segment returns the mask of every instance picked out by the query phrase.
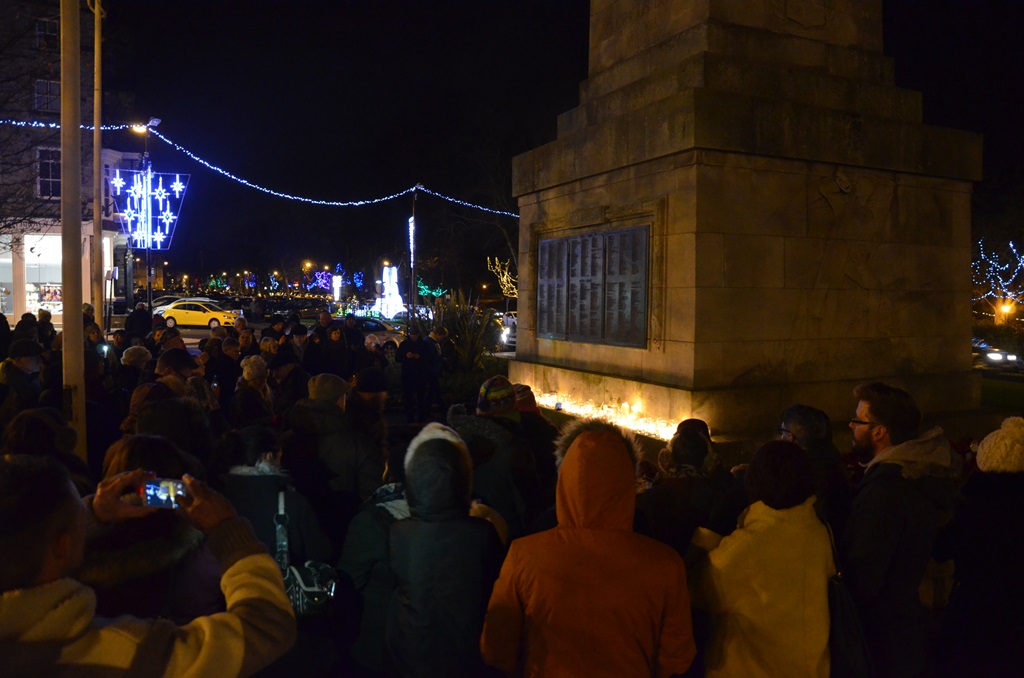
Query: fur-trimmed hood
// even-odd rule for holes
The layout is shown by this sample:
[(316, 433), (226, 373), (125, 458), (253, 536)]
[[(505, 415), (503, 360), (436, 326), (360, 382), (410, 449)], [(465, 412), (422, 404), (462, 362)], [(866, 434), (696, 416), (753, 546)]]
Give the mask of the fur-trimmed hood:
[(603, 529), (632, 531), (635, 511), (635, 468), (638, 448), (635, 439), (616, 426), (600, 420), (582, 420), (569, 426), (556, 443), (556, 454), (561, 459), (556, 492), (556, 511), (559, 528)]
[(406, 478), (405, 486), (408, 505), (413, 516), (429, 521), (466, 517), (468, 513), (472, 483), (472, 463), (466, 444), (454, 430), (439, 423), (433, 422), (424, 427), (418, 435), (410, 442), (404, 463)]
[(74, 578), (88, 585), (100, 588), (109, 588), (128, 582), (148, 577), (176, 566), (191, 552), (199, 548), (205, 539), (203, 533), (178, 516), (162, 513), (117, 525), (111, 531), (94, 540), (87, 548), (84, 561)]
[(641, 457), (641, 448), (639, 442), (634, 434), (603, 420), (590, 418), (574, 420), (563, 427), (559, 436), (555, 441), (554, 453), (556, 465), (560, 468), (566, 453), (577, 437), (582, 433), (594, 431), (610, 431), (620, 435), (630, 455), (631, 460), (634, 466)]

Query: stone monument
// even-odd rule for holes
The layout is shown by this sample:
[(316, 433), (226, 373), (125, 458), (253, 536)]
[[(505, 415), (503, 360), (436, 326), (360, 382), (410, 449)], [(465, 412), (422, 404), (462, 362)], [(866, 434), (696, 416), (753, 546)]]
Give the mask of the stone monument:
[(882, 53), (882, 0), (591, 0), (589, 77), (580, 87), (580, 106), (559, 116), (557, 139), (514, 159), (514, 191), (520, 203), (518, 358), (510, 364), (510, 379), (532, 385), (535, 391), (572, 394), (606, 408), (626, 407), (672, 423), (691, 416), (705, 419), (717, 435), (773, 431), (782, 408), (797, 402), (816, 405), (838, 422), (852, 415), (852, 387), (865, 380), (882, 380), (909, 388), (927, 413), (957, 412), (978, 406), (980, 387), (970, 368), (970, 203), (972, 182), (981, 179), (981, 137), (922, 123), (921, 94), (895, 87), (892, 61)]

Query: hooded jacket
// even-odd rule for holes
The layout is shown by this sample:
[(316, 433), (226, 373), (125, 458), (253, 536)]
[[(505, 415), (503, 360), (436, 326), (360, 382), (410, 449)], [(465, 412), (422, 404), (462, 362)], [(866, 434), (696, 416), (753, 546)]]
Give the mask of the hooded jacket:
[(668, 676), (686, 671), (695, 656), (685, 567), (681, 558), (669, 547), (634, 533), (634, 475), (629, 443), (615, 426), (589, 421), (572, 439), (562, 461), (556, 491), (558, 527), (513, 541), (491, 597), (481, 641), (484, 660), (504, 672), (532, 677), (591, 676)]
[(707, 677), (752, 676), (829, 676), (829, 606), (826, 582), (835, 571), (829, 537), (814, 508), (815, 500), (813, 496), (800, 505), (781, 510), (774, 509), (759, 501), (751, 505), (741, 516), (736, 530), (724, 539), (705, 529), (699, 529), (694, 539), (695, 546), (710, 547), (706, 568), (699, 568), (693, 582), (695, 599), (700, 599), (711, 614), (714, 629), (705, 660)]
[(465, 444), (452, 429), (432, 422), (411, 443), (405, 460), (407, 501), (412, 518), (391, 524), (389, 538), (391, 567), (397, 584), (390, 602), (386, 627), (386, 640), (394, 675), (405, 677), (426, 676), (440, 678), (477, 676), (484, 669), (479, 650), (479, 640), (488, 599), (504, 555), (496, 530), (485, 520), (469, 516), (473, 469)]
[(853, 500), (840, 551), (845, 567), (845, 579), (858, 606), (873, 664), (879, 675), (912, 676), (922, 671), (926, 661), (927, 613), (919, 598), (919, 591), (939, 529), (951, 519), (956, 491), (958, 469), (951, 449), (940, 428), (933, 428), (918, 438), (885, 449), (871, 460)]

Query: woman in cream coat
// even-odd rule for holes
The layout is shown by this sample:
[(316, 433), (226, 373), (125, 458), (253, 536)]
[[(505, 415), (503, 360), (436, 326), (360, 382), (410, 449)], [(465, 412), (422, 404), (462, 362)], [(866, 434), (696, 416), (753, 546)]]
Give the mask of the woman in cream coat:
[(814, 511), (814, 485), (812, 468), (803, 450), (792, 442), (774, 441), (757, 451), (743, 478), (752, 503), (740, 517), (737, 529), (726, 538), (699, 527), (692, 544), (708, 551), (706, 561), (693, 579), (695, 605), (703, 604), (711, 616), (712, 632), (705, 659), (707, 676), (829, 676), (830, 668), (828, 645), (829, 630), (828, 579), (835, 572), (828, 533)]

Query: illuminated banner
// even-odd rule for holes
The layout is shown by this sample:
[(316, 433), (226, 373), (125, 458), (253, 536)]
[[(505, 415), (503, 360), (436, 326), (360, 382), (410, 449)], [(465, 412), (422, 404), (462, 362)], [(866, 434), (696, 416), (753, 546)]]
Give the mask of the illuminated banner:
[(156, 173), (149, 167), (143, 170), (106, 169), (106, 177), (114, 203), (125, 233), (130, 238), (132, 247), (136, 249), (163, 250), (169, 249), (189, 178), (189, 175)]

